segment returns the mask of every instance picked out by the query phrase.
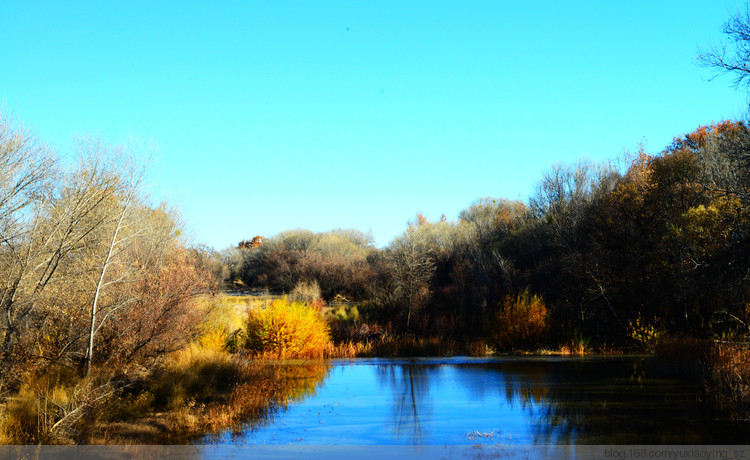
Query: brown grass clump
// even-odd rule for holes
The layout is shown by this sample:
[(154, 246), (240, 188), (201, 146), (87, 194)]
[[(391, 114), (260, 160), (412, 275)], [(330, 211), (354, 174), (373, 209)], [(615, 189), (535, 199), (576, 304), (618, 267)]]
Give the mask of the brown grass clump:
[(709, 353), (706, 380), (707, 391), (715, 406), (724, 412), (737, 418), (746, 419), (750, 414), (750, 351), (745, 344), (715, 344)]
[(24, 382), (15, 396), (8, 399), (4, 414), (0, 413), (0, 444), (65, 444), (85, 442), (90, 435), (92, 426), (100, 416), (101, 410), (114, 396), (115, 388), (108, 380), (93, 375), (89, 378), (81, 379), (73, 373), (61, 372), (37, 376)]
[(688, 337), (663, 337), (656, 347), (652, 365), (657, 371), (666, 375), (682, 377), (702, 382), (708, 399), (720, 411), (732, 417), (743, 419), (750, 417), (750, 350), (746, 343), (722, 343), (707, 339)]
[(525, 290), (514, 296), (507, 295), (501, 302), (499, 311), (489, 320), (490, 338), (500, 350), (523, 349), (534, 349), (542, 344), (548, 330), (547, 321), (547, 310), (542, 298)]
[[(318, 384), (327, 376), (328, 365), (275, 365), (276, 361), (253, 359), (192, 347), (174, 355), (161, 367), (153, 371), (133, 394), (121, 396), (108, 414), (106, 423), (100, 423), (92, 443), (121, 444), (184, 444), (204, 435), (219, 434), (226, 430), (239, 431), (264, 421), (295, 399), (313, 393)], [(139, 401), (144, 402), (137, 411)]]

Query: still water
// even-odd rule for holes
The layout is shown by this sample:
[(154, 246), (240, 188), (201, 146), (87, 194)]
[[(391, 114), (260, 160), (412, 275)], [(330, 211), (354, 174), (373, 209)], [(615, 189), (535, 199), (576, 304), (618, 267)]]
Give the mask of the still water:
[(313, 364), (296, 364), (295, 378), (303, 390), (290, 394), (289, 403), (262, 422), (239, 427), (232, 432), (204, 438), (203, 443), (218, 445), (452, 445), (493, 444), (513, 445), (608, 444), (747, 444), (750, 439), (750, 423), (719, 417), (701, 402), (699, 387), (681, 381), (649, 378), (643, 358), (634, 357), (538, 358), (512, 358), (490, 359), (459, 358), (437, 359), (372, 359), (336, 360)]

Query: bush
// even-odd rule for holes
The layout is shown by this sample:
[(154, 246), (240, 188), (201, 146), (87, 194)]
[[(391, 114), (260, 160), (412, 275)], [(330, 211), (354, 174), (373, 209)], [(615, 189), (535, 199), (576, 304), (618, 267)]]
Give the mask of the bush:
[(257, 353), (276, 355), (280, 358), (322, 358), (324, 351), (331, 346), (329, 329), (320, 309), (298, 301), (290, 302), (286, 299), (273, 301), (269, 306), (263, 309), (254, 309), (249, 312), (246, 328), (247, 340), (246, 345), (247, 349)]
[(317, 281), (307, 282), (302, 281), (297, 283), (292, 291), (290, 292), (289, 297), (293, 302), (301, 302), (310, 305), (322, 303), (321, 298), (321, 290)]
[(628, 334), (641, 350), (649, 352), (653, 352), (659, 341), (661, 334), (660, 329), (656, 326), (654, 324), (657, 320), (648, 321), (644, 320), (640, 315), (634, 320), (628, 322)]
[(490, 329), (489, 334), (492, 341), (500, 350), (532, 348), (541, 345), (548, 330), (547, 321), (547, 309), (541, 297), (531, 294), (527, 289), (514, 296), (507, 295), (501, 302), (499, 311), (493, 316), (489, 322)]

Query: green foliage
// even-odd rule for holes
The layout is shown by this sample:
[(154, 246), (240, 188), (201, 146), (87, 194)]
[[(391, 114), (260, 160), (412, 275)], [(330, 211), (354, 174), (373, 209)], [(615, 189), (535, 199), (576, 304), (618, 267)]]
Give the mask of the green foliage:
[(331, 345), (329, 327), (323, 317), (321, 310), (298, 301), (290, 302), (286, 299), (273, 301), (266, 309), (254, 309), (249, 312), (246, 327), (247, 340), (246, 345), (247, 349), (256, 353), (269, 354), (282, 358), (322, 358), (324, 353)]
[(583, 334), (579, 329), (573, 329), (567, 342), (561, 348), (562, 353), (564, 354), (583, 355), (590, 351), (591, 344), (591, 339)]
[(339, 305), (331, 309), (330, 314), (337, 321), (349, 324), (353, 324), (357, 322), (360, 318), (359, 310), (356, 305)]
[(531, 294), (527, 289), (514, 296), (507, 295), (501, 302), (499, 311), (489, 320), (489, 334), (492, 341), (500, 350), (519, 349), (530, 349), (542, 345), (548, 330), (547, 319), (547, 309), (541, 297), (535, 294)]

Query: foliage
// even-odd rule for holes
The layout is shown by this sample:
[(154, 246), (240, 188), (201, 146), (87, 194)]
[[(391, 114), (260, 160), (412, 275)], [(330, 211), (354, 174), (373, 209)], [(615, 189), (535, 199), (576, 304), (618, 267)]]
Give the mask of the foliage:
[(320, 288), (322, 297), (329, 301), (340, 294), (352, 299), (360, 299), (366, 295), (371, 274), (368, 269), (367, 258), (373, 250), (371, 236), (355, 230), (347, 230), (339, 229), (328, 232), (316, 233), (303, 229), (296, 229), (283, 232), (270, 238), (261, 240), (260, 244), (243, 244), (235, 251), (230, 251), (225, 254), (225, 261), (231, 272), (230, 278), (241, 278), (244, 285), (289, 293), (300, 282), (310, 283), (316, 282)]
[(652, 352), (659, 341), (662, 334), (660, 328), (653, 324), (653, 321), (648, 321), (639, 316), (633, 320), (628, 322), (628, 331), (630, 338), (634, 340), (642, 350)]
[(87, 373), (91, 366), (125, 367), (142, 363), (183, 345), (193, 334), (199, 318), (191, 303), (193, 296), (214, 289), (212, 270), (208, 255), (198, 248), (188, 248), (182, 240), (178, 214), (167, 205), (150, 206), (141, 191), (148, 163), (137, 159), (148, 154), (148, 149), (139, 145), (113, 146), (94, 139), (81, 139), (76, 145), (72, 163), (65, 164), (49, 149), (36, 141), (32, 135), (5, 119), (0, 118), (0, 176), (8, 180), (0, 185), (0, 322), (0, 389), (18, 390), (24, 375), (61, 367), (84, 368)]
[(496, 346), (501, 350), (516, 349), (528, 349), (542, 345), (548, 329), (547, 318), (547, 309), (541, 297), (525, 290), (513, 296), (509, 295), (502, 299), (500, 310), (489, 320), (490, 336)]
[(298, 301), (291, 302), (286, 299), (273, 301), (267, 308), (250, 310), (246, 325), (247, 341), (246, 346), (248, 350), (257, 353), (266, 353), (282, 358), (321, 358), (326, 350), (330, 345), (330, 335), (328, 326), (323, 317), (321, 310)]

